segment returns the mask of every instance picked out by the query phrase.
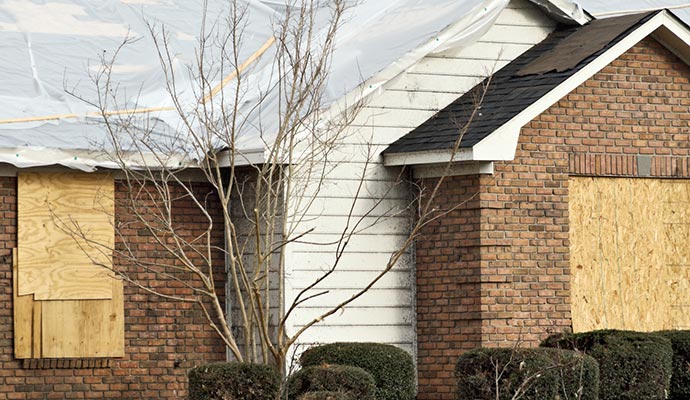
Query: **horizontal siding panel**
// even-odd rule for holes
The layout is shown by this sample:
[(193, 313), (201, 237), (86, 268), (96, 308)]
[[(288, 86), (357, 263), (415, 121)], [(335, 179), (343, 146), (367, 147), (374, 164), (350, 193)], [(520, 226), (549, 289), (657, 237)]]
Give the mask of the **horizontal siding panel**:
[(450, 93), (457, 98), (481, 82), (485, 78), (478, 76), (469, 77), (465, 76), (441, 75), (431, 75), (408, 73), (402, 75), (391, 83), (391, 89), (400, 90), (433, 92), (438, 93)]
[[(351, 307), (398, 307), (412, 304), (412, 298), (413, 294), (412, 290), (396, 289), (377, 289), (373, 288), (363, 295), (351, 303)], [(345, 289), (340, 289), (336, 291), (333, 290), (328, 293), (312, 299), (304, 303), (300, 308), (314, 308), (327, 310), (330, 308), (335, 307), (356, 294), (357, 290)], [(297, 296), (297, 291), (287, 291), (288, 299), (292, 299), (292, 296)], [(308, 294), (316, 294), (320, 291), (313, 291)]]
[[(338, 269), (317, 285), (317, 289), (354, 289), (361, 288), (367, 285), (378, 275), (380, 271), (351, 271)], [(376, 289), (407, 289), (411, 288), (413, 278), (410, 270), (397, 270), (386, 273), (375, 285)], [(286, 287), (296, 290), (304, 289), (314, 282), (318, 278), (324, 275), (323, 271), (315, 271), (293, 270), (290, 277), (285, 281)]]
[[(368, 253), (349, 250), (345, 252), (341, 257), (338, 268), (350, 270), (362, 270), (381, 271), (388, 262), (391, 256), (391, 252)], [(321, 271), (332, 266), (335, 260), (335, 254), (331, 251), (321, 251), (316, 251), (300, 254), (299, 252), (291, 253), (290, 258), (290, 264), (292, 268), (302, 270), (310, 270)], [(408, 251), (402, 255), (397, 265), (391, 270), (406, 270), (410, 268), (412, 264), (412, 258), (411, 251)]]
[(478, 74), (482, 76), (487, 76), (499, 70), (509, 62), (508, 60), (482, 60), (472, 59), (444, 58), (426, 57), (419, 63), (413, 67), (410, 71), (418, 74), (439, 75), (455, 75), (474, 76)]
[[(373, 163), (382, 164), (382, 160), (381, 153), (387, 148), (390, 143), (375, 144), (373, 143), (362, 144), (362, 142), (354, 143), (352, 139), (350, 142), (338, 142), (338, 147), (329, 152), (328, 157), (329, 167), (344, 162)], [(298, 167), (294, 170), (300, 173), (306, 173), (307, 165), (306, 160), (301, 164), (302, 168)], [(401, 128), (409, 132), (411, 128)], [(366, 140), (365, 137), (360, 137), (360, 139)], [(320, 170), (318, 170), (318, 175), (321, 176)]]
[(532, 44), (522, 44), (500, 43), (486, 42), (480, 41), (467, 47), (459, 48), (455, 48), (432, 54), (428, 57), (441, 58), (458, 58), (472, 60), (484, 60), (488, 61), (499, 60), (509, 61), (516, 58), (532, 47)]
[(397, 200), (385, 199), (381, 200), (377, 199), (364, 199), (330, 198), (320, 197), (315, 199), (309, 208), (304, 214), (307, 217), (338, 216), (345, 217), (349, 215), (356, 217), (367, 215), (372, 216), (379, 216), (398, 215), (405, 212), (407, 204)]
[[(398, 250), (408, 236), (404, 234), (400, 234), (394, 235), (390, 234), (382, 235), (361, 233), (349, 236), (347, 240), (346, 248), (362, 253), (391, 253)], [(306, 253), (330, 251), (335, 251), (337, 247), (335, 241), (343, 241), (339, 235), (323, 234), (312, 234), (300, 239), (303, 242), (295, 242), (290, 248), (296, 253)], [(309, 240), (309, 243), (304, 242)]]
[(410, 218), (406, 215), (397, 216), (393, 215), (392, 216), (370, 217), (355, 217), (349, 218), (341, 216), (318, 216), (311, 219), (305, 218), (298, 226), (297, 231), (313, 231), (309, 236), (311, 237), (317, 234), (340, 234), (344, 231), (378, 235), (397, 234), (408, 231), (411, 224)]
[[(338, 160), (337, 165), (327, 171), (325, 175), (327, 179), (340, 180), (359, 180), (363, 179), (367, 181), (398, 181), (400, 172), (395, 168), (387, 168), (381, 163), (376, 160), (371, 160), (367, 163), (364, 159), (357, 162), (352, 162), (352, 160)], [(352, 149), (357, 148), (353, 146)]]
[(382, 95), (375, 97), (368, 105), (371, 107), (377, 107), (395, 109), (402, 109), (407, 110), (411, 109), (432, 110), (439, 110), (447, 105), (458, 97), (455, 93), (431, 93), (406, 90), (400, 90), (390, 89), (385, 91)]
[(360, 188), (361, 179), (354, 178), (337, 180), (327, 178), (321, 183), (319, 188), (315, 187), (318, 182), (310, 181), (307, 186), (300, 185), (299, 181), (295, 181), (295, 195), (299, 194), (300, 197), (311, 197), (317, 194), (319, 197), (338, 198), (353, 198), (359, 192), (358, 198), (365, 199), (379, 199), (383, 198), (392, 199), (402, 199), (407, 200), (409, 196), (408, 186), (397, 182), (367, 181), (363, 182), (363, 187)]
[(535, 44), (541, 42), (553, 29), (549, 27), (515, 26), (499, 25), (494, 25), (480, 40), (484, 42), (505, 43), (530, 44)]
[(313, 343), (327, 343), (347, 341), (350, 342), (368, 342), (391, 343), (412, 343), (414, 339), (414, 331), (409, 325), (401, 326), (381, 326), (363, 325), (347, 327), (333, 327), (323, 324), (319, 324), (306, 331), (300, 338), (302, 342)]
[[(353, 326), (364, 323), (370, 326), (393, 325), (408, 325), (414, 322), (414, 313), (412, 309), (408, 308), (392, 308), (388, 307), (384, 308), (372, 307), (368, 308), (354, 307), (347, 307), (342, 311), (335, 314), (323, 320), (323, 324), (334, 327)], [(303, 326), (322, 315), (323, 310), (317, 309), (303, 309), (290, 320), (294, 325)]]
[(363, 107), (351, 124), (354, 126), (375, 127), (394, 127), (415, 128), (435, 114), (435, 111), (423, 110), (405, 110), (403, 113), (398, 110), (392, 110), (374, 107)]
[[(389, 144), (400, 138), (410, 132), (411, 128), (399, 127), (360, 127), (353, 127), (351, 132), (346, 135), (344, 135), (340, 141), (341, 144), (346, 145), (356, 144), (360, 146), (364, 143), (368, 145), (373, 145), (380, 146), (385, 149)], [(372, 152), (372, 154), (377, 154), (379, 153)]]

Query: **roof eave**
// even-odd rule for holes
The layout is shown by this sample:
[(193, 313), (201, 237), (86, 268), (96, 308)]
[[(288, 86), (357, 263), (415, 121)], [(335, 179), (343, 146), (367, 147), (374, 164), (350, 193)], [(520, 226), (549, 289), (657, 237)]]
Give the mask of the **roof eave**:
[(423, 151), (403, 152), (384, 152), (383, 155), (384, 166), (422, 165), (441, 164), (451, 162), (476, 162), (513, 160), (519, 134), (519, 129), (513, 132), (507, 129), (494, 136), (491, 140), (485, 141), (484, 140), (470, 147), (463, 147), (454, 152), (453, 149), (443, 149)]
[(665, 9), (651, 18), (577, 72), (560, 84), (477, 143), (470, 147), (462, 148), (454, 154), (451, 149), (415, 152), (384, 152), (384, 165), (390, 166), (434, 164), (455, 161), (508, 161), (514, 159), (520, 132), (523, 127), (550, 107), (582, 84), (588, 79), (608, 65), (646, 37), (652, 35), (686, 63), (690, 60), (690, 28)]

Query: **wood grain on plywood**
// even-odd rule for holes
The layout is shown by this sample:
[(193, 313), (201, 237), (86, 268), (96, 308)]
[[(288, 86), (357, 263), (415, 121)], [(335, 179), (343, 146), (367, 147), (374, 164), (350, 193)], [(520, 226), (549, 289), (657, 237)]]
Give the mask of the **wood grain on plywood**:
[(20, 359), (29, 358), (33, 358), (33, 325), (34, 307), (33, 295), (18, 296), (18, 288), (17, 269), (17, 251), (15, 247), (12, 254), (13, 292), (13, 311), (14, 333), (14, 347), (15, 357)]
[[(114, 240), (113, 216), (114, 208), (114, 183), (112, 177), (102, 174), (68, 173), (19, 173), (18, 178), (18, 253), (20, 261), (18, 268), (18, 285), (19, 295), (33, 294), (35, 300), (96, 299), (108, 299), (112, 297), (111, 273), (112, 257), (110, 253)], [(77, 237), (84, 235), (89, 241)]]
[(122, 282), (118, 279), (110, 279), (113, 298), (108, 300), (55, 300), (42, 302), (44, 314), (42, 320), (42, 342), (43, 356), (51, 358), (88, 357), (122, 357), (124, 353), (124, 320), (123, 289)]

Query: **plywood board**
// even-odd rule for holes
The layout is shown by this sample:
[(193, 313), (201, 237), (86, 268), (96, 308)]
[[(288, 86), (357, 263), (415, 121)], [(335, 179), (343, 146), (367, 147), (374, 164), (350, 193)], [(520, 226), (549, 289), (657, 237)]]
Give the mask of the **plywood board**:
[(686, 305), (690, 305), (690, 293), (685, 286), (690, 278), (690, 252), (686, 246), (690, 227), (690, 182), (652, 179), (604, 178), (577, 177), (570, 180), (570, 247), (572, 314), (573, 328), (576, 332), (597, 329), (627, 329), (645, 331), (680, 328), (689, 324)]
[[(18, 268), (18, 285), (19, 295), (33, 294), (35, 300), (100, 299), (109, 299), (113, 296), (110, 270), (95, 265), (112, 266), (112, 257), (107, 249), (112, 248), (114, 240), (113, 214), (114, 210), (114, 183), (112, 177), (102, 174), (70, 173), (20, 173), (18, 177), (18, 249), (20, 262)], [(75, 239), (78, 230), (99, 246), (95, 246), (79, 239)]]
[(124, 320), (123, 289), (122, 282), (118, 279), (110, 279), (113, 298), (109, 300), (54, 300), (41, 302), (43, 307), (41, 347), (43, 357), (52, 358), (81, 357), (122, 357), (124, 353)]
[(29, 358), (35, 358), (33, 354), (34, 346), (34, 337), (33, 332), (34, 326), (33, 322), (34, 312), (34, 306), (33, 295), (18, 296), (18, 289), (17, 266), (17, 251), (15, 247), (12, 254), (13, 292), (13, 311), (14, 333), (14, 347), (15, 357), (20, 359)]

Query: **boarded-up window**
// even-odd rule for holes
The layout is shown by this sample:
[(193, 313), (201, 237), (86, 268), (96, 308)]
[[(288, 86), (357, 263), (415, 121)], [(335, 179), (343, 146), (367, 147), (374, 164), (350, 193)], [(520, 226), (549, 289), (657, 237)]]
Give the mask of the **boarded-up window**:
[(571, 287), (573, 329), (577, 332), (603, 328), (649, 331), (668, 329), (690, 328), (690, 231), (690, 181), (682, 180), (571, 177), (569, 186)]
[(116, 357), (123, 356), (124, 346), (123, 285), (111, 272), (114, 235), (114, 181), (109, 175), (77, 173), (20, 173), (18, 177), (18, 249), (14, 258), (14, 297), (15, 357), (20, 358), (59, 358)]

